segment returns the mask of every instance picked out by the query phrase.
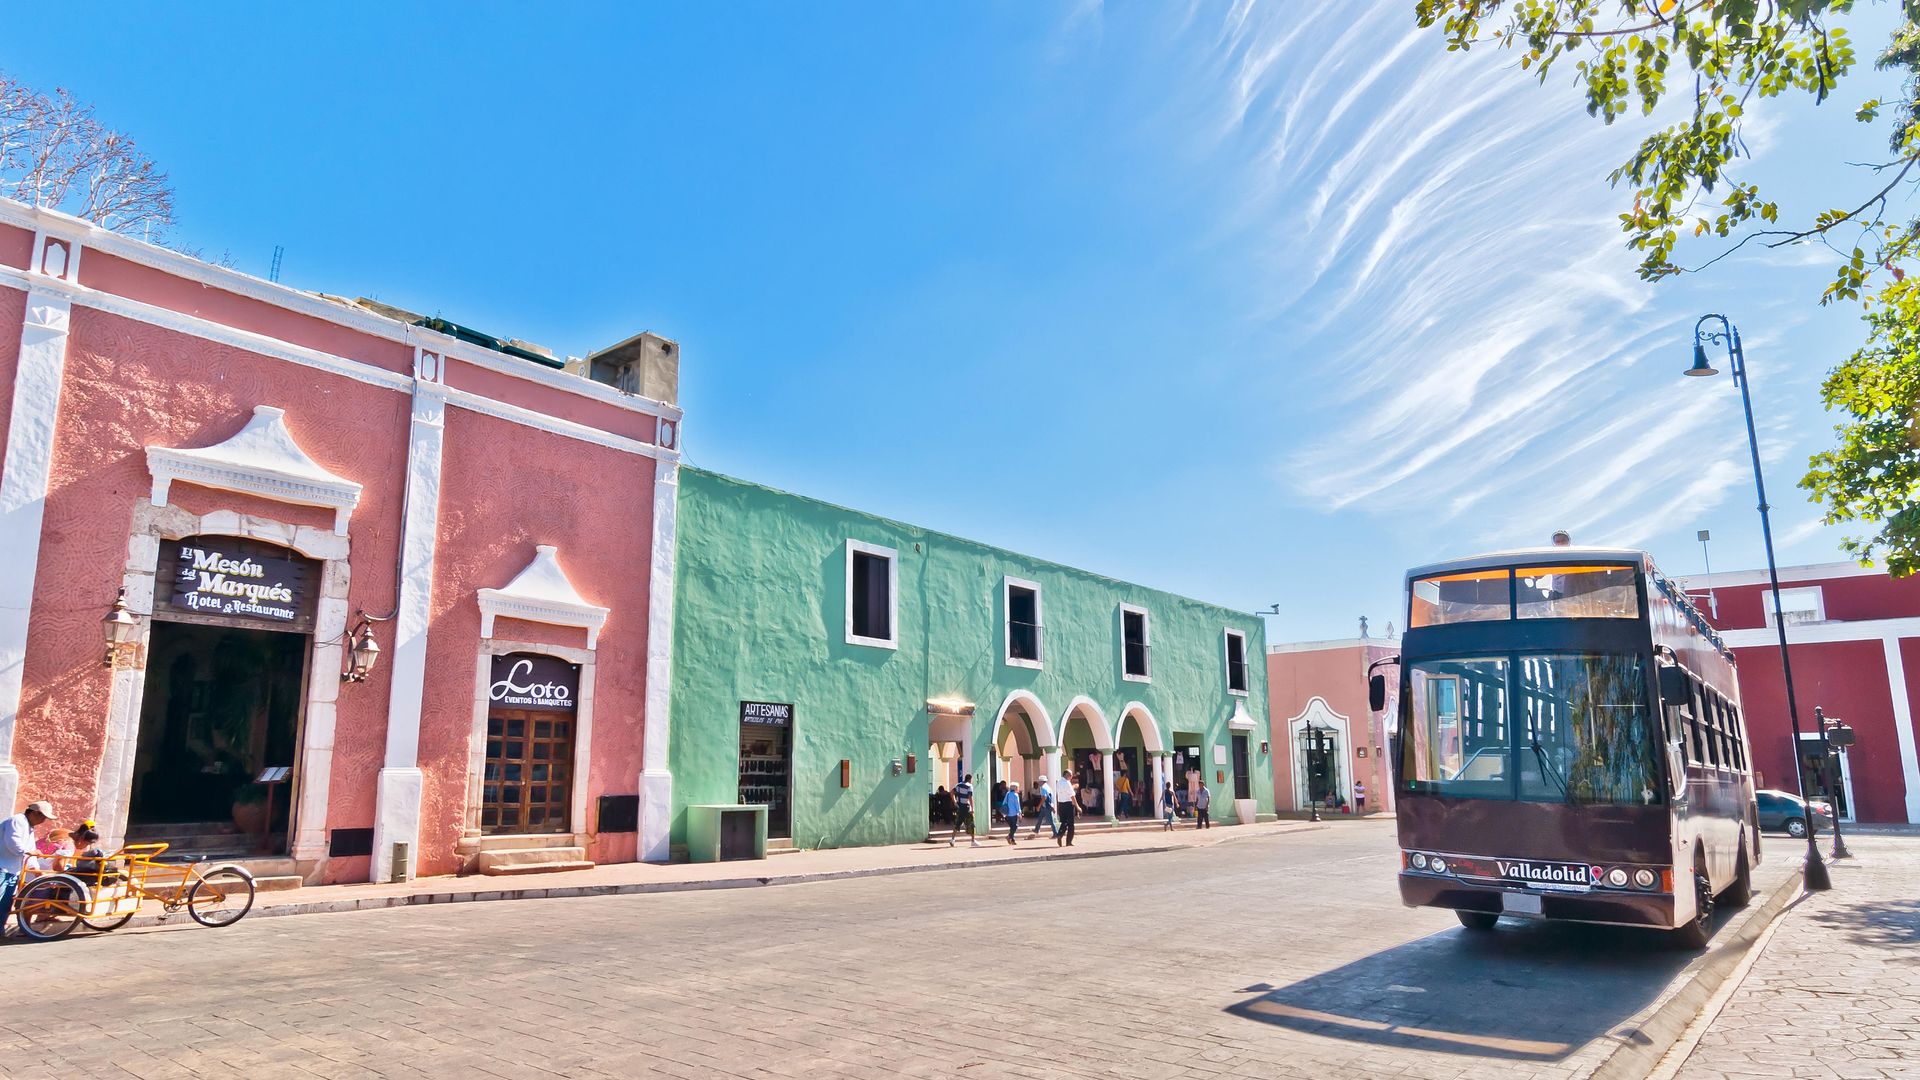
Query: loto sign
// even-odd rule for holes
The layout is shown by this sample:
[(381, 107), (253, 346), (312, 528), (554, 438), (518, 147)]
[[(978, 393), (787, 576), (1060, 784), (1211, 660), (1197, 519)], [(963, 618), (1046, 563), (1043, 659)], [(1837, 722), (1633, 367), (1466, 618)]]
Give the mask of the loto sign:
[(579, 671), (577, 666), (555, 657), (529, 653), (514, 653), (491, 657), (490, 706), (501, 708), (558, 711), (573, 711), (576, 707)]

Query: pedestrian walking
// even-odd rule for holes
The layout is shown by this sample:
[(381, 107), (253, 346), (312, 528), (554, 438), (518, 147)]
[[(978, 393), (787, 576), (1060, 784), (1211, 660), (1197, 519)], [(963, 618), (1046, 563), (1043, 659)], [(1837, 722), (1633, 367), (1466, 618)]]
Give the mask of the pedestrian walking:
[(954, 846), (959, 832), (963, 827), (970, 837), (970, 846), (978, 847), (973, 805), (973, 788), (971, 782), (971, 774), (966, 774), (951, 792), (955, 807), (954, 825), (949, 840), (949, 845)]
[(1366, 790), (1364, 782), (1356, 779), (1353, 789), (1353, 798), (1356, 815), (1363, 816), (1366, 812)]
[(1163, 804), (1162, 809), (1164, 824), (1163, 831), (1170, 831), (1174, 829), (1176, 804), (1174, 788), (1170, 779), (1163, 783), (1162, 796)]
[(1210, 818), (1209, 811), (1211, 799), (1210, 790), (1205, 784), (1200, 784), (1194, 802), (1197, 829), (1205, 829), (1210, 828)]
[(1003, 799), (1002, 810), (1008, 824), (1007, 841), (1009, 845), (1016, 845), (1021, 813), (1021, 800), (1018, 788), (1014, 785), (1008, 785)]
[(1059, 778), (1055, 794), (1057, 810), (1059, 815), (1059, 827), (1056, 837), (1056, 846), (1073, 846), (1076, 822), (1079, 810), (1074, 781), (1068, 775), (1064, 774)]
[(1058, 830), (1055, 821), (1053, 795), (1047, 779), (1043, 776), (1037, 783), (1038, 804), (1032, 838), (1037, 838), (1042, 827), (1046, 827), (1057, 836)]
[(15, 894), (27, 859), (36, 855), (39, 841), (34, 832), (40, 826), (54, 819), (54, 810), (46, 801), (37, 801), (28, 805), (23, 811), (0, 822), (0, 936), (4, 936), (7, 922), (12, 913)]
[(1131, 817), (1132, 805), (1132, 787), (1130, 779), (1127, 773), (1122, 771), (1115, 782), (1116, 806), (1117, 815), (1121, 818)]

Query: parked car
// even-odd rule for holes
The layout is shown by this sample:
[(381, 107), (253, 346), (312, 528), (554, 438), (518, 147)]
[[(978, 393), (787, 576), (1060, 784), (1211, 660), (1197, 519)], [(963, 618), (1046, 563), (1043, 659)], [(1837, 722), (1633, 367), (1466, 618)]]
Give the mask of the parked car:
[[(1794, 793), (1777, 790), (1761, 790), (1756, 793), (1759, 829), (1764, 832), (1785, 832), (1794, 838), (1804, 838), (1807, 833), (1807, 815), (1802, 800)], [(1815, 817), (1814, 828), (1816, 832), (1833, 827), (1834, 813), (1831, 806), (1827, 801), (1815, 799), (1813, 803)]]

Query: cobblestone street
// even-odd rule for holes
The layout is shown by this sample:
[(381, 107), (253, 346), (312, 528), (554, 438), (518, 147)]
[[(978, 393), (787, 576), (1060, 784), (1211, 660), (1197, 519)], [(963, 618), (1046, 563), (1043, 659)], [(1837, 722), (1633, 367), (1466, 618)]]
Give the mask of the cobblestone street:
[(1831, 863), (1834, 890), (1804, 898), (1788, 912), (1746, 977), (1680, 1071), (1680, 1080), (1740, 1080), (1789, 1077), (1871, 1080), (1920, 1077), (1920, 855), (1920, 837), (1861, 836), (1847, 841), (1856, 858)]
[[(183, 925), (0, 949), (0, 976), (18, 1004), (0, 1023), (0, 1060), (13, 1078), (138, 1077), (1129, 1077), (1559, 1077), (1583, 1075), (1618, 1043), (1608, 1035), (1653, 1001), (1691, 958), (1643, 931), (1506, 923), (1493, 935), (1469, 935), (1444, 911), (1403, 909), (1396, 898), (1392, 823), (1377, 821), (1157, 854), (716, 892), (489, 903), (255, 920), (221, 931)], [(1762, 887), (1781, 879), (1784, 860), (1763, 865)]]

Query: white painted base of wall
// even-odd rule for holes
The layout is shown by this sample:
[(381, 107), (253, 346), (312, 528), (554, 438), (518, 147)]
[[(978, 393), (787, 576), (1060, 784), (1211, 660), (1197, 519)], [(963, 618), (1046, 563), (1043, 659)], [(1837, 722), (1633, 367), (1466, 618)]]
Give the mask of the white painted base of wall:
[(642, 771), (639, 780), (640, 809), (638, 857), (643, 862), (664, 863), (670, 859), (670, 835), (673, 779), (670, 771)]
[(1257, 800), (1249, 799), (1239, 799), (1233, 801), (1236, 819), (1239, 824), (1249, 825), (1257, 822)]
[[(10, 763), (0, 763), (0, 813), (9, 816), (16, 811), (15, 803), (18, 793), (20, 778), (17, 768)], [(61, 809), (56, 806), (56, 812)]]
[(392, 873), (393, 844), (406, 843), (410, 854), (406, 876), (409, 881), (417, 875), (420, 853), (418, 849), (424, 773), (418, 768), (392, 767), (382, 769), (378, 777), (376, 811), (369, 881), (377, 883), (389, 881)]

